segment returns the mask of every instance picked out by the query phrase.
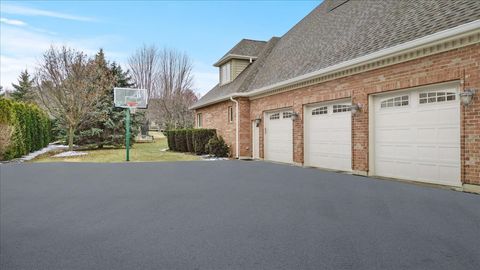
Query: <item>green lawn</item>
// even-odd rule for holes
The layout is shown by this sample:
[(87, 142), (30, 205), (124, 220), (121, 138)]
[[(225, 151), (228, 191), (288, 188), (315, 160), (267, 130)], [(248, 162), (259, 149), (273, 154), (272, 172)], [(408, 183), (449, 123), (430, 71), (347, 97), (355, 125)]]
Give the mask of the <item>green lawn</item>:
[[(162, 136), (156, 136), (154, 143), (135, 143), (130, 150), (130, 161), (133, 162), (162, 161), (183, 161), (200, 160), (200, 157), (190, 154), (178, 153), (176, 152), (164, 151), (168, 148), (166, 138)], [(31, 162), (125, 162), (125, 149), (102, 149), (100, 150), (92, 150), (80, 151), (83, 152), (88, 152), (88, 155), (83, 156), (59, 158), (52, 157), (59, 152), (51, 152), (33, 159)]]

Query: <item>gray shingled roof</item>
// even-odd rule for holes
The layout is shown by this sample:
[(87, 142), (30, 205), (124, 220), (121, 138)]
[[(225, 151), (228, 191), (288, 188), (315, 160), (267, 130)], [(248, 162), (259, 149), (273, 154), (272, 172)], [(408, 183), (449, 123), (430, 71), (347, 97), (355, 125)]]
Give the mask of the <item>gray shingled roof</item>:
[(238, 43), (229, 51), (216, 63), (213, 65), (217, 66), (232, 55), (239, 56), (254, 57), (258, 57), (258, 56), (262, 51), (267, 42), (265, 41), (254, 40), (248, 39), (243, 39)]
[[(244, 92), (251, 91), (353, 59), (387, 48), (397, 45), (480, 19), (480, 0), (384, 0), (380, 1), (372, 0), (361, 1), (353, 0), (348, 1), (331, 10), (332, 0), (326, 0), (292, 28), (278, 41), (272, 51), (263, 60), (262, 66), (255, 75)], [(205, 104), (238, 91), (230, 88), (228, 92), (212, 94), (208, 93), (200, 99), (199, 104)], [(257, 61), (261, 60), (262, 55)]]
[(266, 61), (265, 67), (256, 77), (251, 89), (263, 87), (302, 75), (371, 53), (466, 23), (480, 18), (480, 1), (476, 0), (463, 1), (459, 0), (405, 0), (357, 1), (351, 0), (335, 8), (332, 12), (328, 12), (328, 1), (320, 5), (282, 37)]

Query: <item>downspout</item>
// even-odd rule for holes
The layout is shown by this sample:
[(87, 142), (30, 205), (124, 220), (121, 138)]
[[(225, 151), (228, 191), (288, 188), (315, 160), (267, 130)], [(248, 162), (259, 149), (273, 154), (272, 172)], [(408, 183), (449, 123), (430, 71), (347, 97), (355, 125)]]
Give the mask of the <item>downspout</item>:
[(236, 109), (236, 130), (235, 134), (236, 152), (236, 158), (239, 159), (239, 105), (238, 101), (233, 98), (233, 96), (230, 96), (230, 100), (235, 103)]

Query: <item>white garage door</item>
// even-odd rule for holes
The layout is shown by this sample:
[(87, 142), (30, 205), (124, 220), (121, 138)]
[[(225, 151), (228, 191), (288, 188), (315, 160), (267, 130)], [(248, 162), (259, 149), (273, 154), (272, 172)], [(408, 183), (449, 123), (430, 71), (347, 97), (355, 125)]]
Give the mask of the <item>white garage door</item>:
[(305, 165), (344, 171), (351, 171), (351, 114), (350, 110), (351, 100), (341, 102), (320, 104), (306, 107), (305, 112), (305, 142)]
[(375, 175), (455, 186), (461, 186), (460, 175), (460, 108), (457, 85), (448, 84), (409, 91), (400, 92), (374, 97), (374, 171)]
[(292, 110), (286, 110), (284, 111), (270, 112), (265, 114), (265, 144), (265, 159), (268, 160), (286, 163), (293, 163), (293, 132), (292, 130), (293, 126), (291, 116), (292, 118)]

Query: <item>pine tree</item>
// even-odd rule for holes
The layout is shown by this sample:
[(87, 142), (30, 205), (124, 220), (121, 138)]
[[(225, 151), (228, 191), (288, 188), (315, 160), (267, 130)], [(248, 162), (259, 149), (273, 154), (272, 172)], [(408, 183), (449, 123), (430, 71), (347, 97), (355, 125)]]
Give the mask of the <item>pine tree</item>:
[(12, 98), (17, 101), (32, 102), (33, 102), (34, 98), (33, 93), (33, 84), (34, 80), (30, 78), (30, 75), (27, 70), (21, 72), (19, 77), (18, 80), (18, 84), (12, 84), (12, 85), (15, 89), (15, 90), (11, 95)]
[[(104, 96), (100, 99), (96, 106), (92, 110), (92, 119), (96, 120), (85, 124), (80, 129), (77, 144), (93, 146), (101, 148), (106, 145), (117, 147), (125, 145), (125, 112), (123, 108), (114, 108), (113, 91), (113, 87), (131, 87), (129, 72), (124, 72), (121, 67), (115, 63), (110, 64), (105, 59), (103, 50), (99, 50), (93, 62), (94, 67), (97, 71), (96, 83), (104, 88), (105, 92)], [(138, 134), (138, 128), (144, 118), (143, 113), (138, 113), (132, 116), (131, 131), (133, 137)]]

